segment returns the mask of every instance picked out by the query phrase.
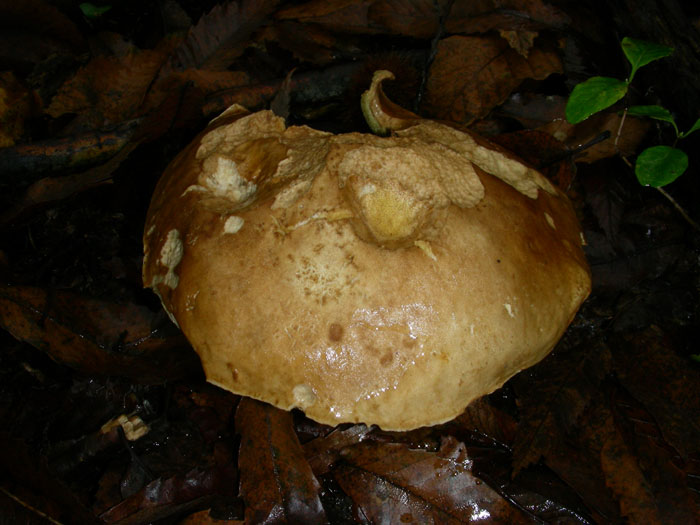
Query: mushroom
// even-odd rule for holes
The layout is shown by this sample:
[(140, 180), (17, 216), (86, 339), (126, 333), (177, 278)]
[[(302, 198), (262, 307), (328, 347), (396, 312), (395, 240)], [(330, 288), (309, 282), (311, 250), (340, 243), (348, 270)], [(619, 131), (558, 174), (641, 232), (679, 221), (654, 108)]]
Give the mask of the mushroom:
[(445, 422), (459, 415), (471, 401), (496, 389), (517, 372), (540, 361), (552, 350), (590, 290), (590, 275), (581, 246), (583, 238), (570, 201), (543, 176), (507, 152), (466, 131), (421, 118), (386, 101), (380, 83), (392, 74), (378, 71), (362, 104), (374, 128), (390, 136), (355, 133), (335, 135), (302, 126), (288, 126), (270, 111), (249, 112), (235, 104), (219, 116), (172, 161), (158, 183), (149, 209), (144, 236), (144, 283), (160, 296), (163, 306), (199, 354), (208, 381), (223, 388), (286, 409), (298, 408), (315, 421), (332, 425), (346, 422), (375, 424), (387, 430), (404, 430)]

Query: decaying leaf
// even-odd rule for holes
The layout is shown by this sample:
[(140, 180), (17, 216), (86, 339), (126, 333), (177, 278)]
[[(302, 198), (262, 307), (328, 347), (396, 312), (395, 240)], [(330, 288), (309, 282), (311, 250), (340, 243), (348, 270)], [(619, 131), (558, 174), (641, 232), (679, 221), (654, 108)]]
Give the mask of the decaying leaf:
[(543, 456), (547, 456), (558, 440), (576, 427), (578, 418), (583, 412), (598, 389), (610, 366), (610, 352), (603, 344), (570, 348), (565, 353), (561, 351), (567, 341), (558, 346), (561, 353), (546, 359), (539, 365), (515, 377), (513, 382), (521, 404), (522, 414), (519, 431), (514, 444), (514, 474), (537, 461)]
[(609, 138), (598, 142), (592, 146), (584, 149), (575, 155), (576, 162), (590, 163), (619, 154), (624, 157), (634, 155), (638, 150), (651, 125), (648, 120), (627, 116), (621, 127), (622, 115), (615, 113), (602, 112), (594, 115), (579, 124), (572, 125), (562, 118), (553, 121), (541, 127), (541, 130), (551, 134), (572, 149), (578, 148), (592, 141), (604, 133), (609, 134)]
[(0, 73), (0, 148), (5, 148), (14, 145), (17, 140), (21, 138), (24, 133), (25, 127), (25, 121), (30, 117), (32, 110), (32, 102), (31, 97), (27, 89), (20, 83), (15, 75), (10, 71), (5, 71)]
[(196, 469), (183, 475), (177, 475), (167, 479), (160, 478), (150, 483), (140, 491), (100, 515), (100, 519), (105, 523), (148, 523), (174, 516), (190, 510), (194, 510), (208, 503), (213, 497), (221, 472), (215, 467), (207, 470)]
[[(686, 469), (687, 463), (664, 439), (658, 426), (652, 417), (640, 403), (623, 391), (619, 391), (614, 394), (612, 409), (618, 431), (624, 440), (625, 445), (636, 462), (642, 481), (633, 481), (633, 485), (638, 484), (649, 488), (662, 523), (692, 523), (698, 515), (689, 486), (693, 475)], [(644, 507), (638, 504), (645, 499), (634, 493), (628, 496), (632, 500), (623, 504), (627, 507), (642, 508), (634, 511), (639, 516)], [(616, 472), (615, 476), (623, 477), (625, 472)], [(628, 494), (625, 489), (616, 492)]]
[(308, 524), (325, 523), (326, 518), (319, 496), (320, 486), (306, 459), (293, 427), (291, 413), (245, 397), (240, 403), (236, 413), (236, 428), (241, 437), (239, 457), (239, 467), (241, 474), (241, 494), (246, 504), (246, 522), (266, 524), (291, 522)]
[(3, 59), (11, 55), (14, 61), (25, 61), (33, 63), (39, 62), (52, 54), (77, 53), (83, 51), (86, 43), (83, 35), (74, 22), (55, 5), (41, 0), (27, 0), (20, 2), (4, 1), (0, 3), (0, 17), (4, 29), (0, 35), (0, 53)]
[(440, 19), (444, 17), (446, 32), (453, 34), (485, 33), (492, 30), (535, 31), (549, 27), (562, 27), (568, 19), (561, 11), (538, 0), (513, 0), (505, 1), (481, 0), (477, 2), (457, 2), (425, 0), (365, 0), (360, 2), (344, 0), (323, 1), (312, 0), (303, 4), (280, 10), (276, 16), (283, 20), (295, 20), (302, 23), (317, 25), (340, 32), (363, 34), (394, 34), (426, 39), (434, 37), (438, 29)]
[(217, 71), (223, 71), (240, 55), (247, 44), (250, 36), (263, 22), (277, 4), (277, 0), (244, 0), (240, 2), (229, 2), (216, 6), (193, 26), (184, 40), (175, 50), (161, 74), (166, 76), (175, 71), (183, 71), (190, 68)]
[(276, 12), (275, 17), (279, 20), (294, 20), (307, 24), (319, 25), (329, 29), (345, 33), (375, 33), (380, 32), (370, 26), (368, 18), (368, 11), (373, 2), (372, 0), (333, 0), (329, 1), (323, 0), (312, 0), (303, 4), (282, 9)]
[(341, 452), (344, 448), (355, 445), (365, 439), (371, 430), (364, 425), (354, 425), (346, 429), (337, 428), (326, 436), (319, 437), (304, 444), (304, 452), (315, 475), (318, 476), (327, 473), (340, 458)]
[(553, 73), (561, 71), (560, 59), (554, 51), (533, 47), (527, 60), (508, 45), (506, 41), (496, 36), (452, 36), (441, 41), (438, 46), (437, 56), (431, 67), (427, 85), (424, 111), (434, 117), (466, 124), (483, 117), (494, 107), (503, 102), (507, 96), (526, 78), (543, 79)]
[(526, 59), (528, 58), (529, 52), (533, 46), (535, 38), (538, 36), (538, 33), (533, 31), (525, 31), (503, 30), (503, 29), (499, 31), (500, 36), (504, 38), (508, 42), (510, 46)]
[(69, 292), (48, 292), (39, 288), (6, 286), (0, 289), (0, 325), (15, 337), (32, 345), (49, 354), (54, 360), (87, 373), (121, 375), (145, 381), (159, 382), (182, 375), (195, 363), (196, 359), (179, 335), (162, 335), (166, 330), (156, 325), (157, 315), (147, 308), (133, 304), (115, 304), (85, 297)]
[(464, 445), (450, 439), (438, 453), (412, 449), (403, 444), (366, 441), (344, 451), (343, 456), (345, 463), (334, 470), (335, 478), (344, 490), (353, 500), (363, 518), (373, 523), (470, 523), (489, 517), (493, 523), (526, 523), (528, 518), (472, 473), (471, 464)]
[(643, 331), (622, 336), (616, 340), (616, 350), (613, 355), (621, 382), (644, 406), (658, 423), (664, 438), (686, 459), (691, 455), (700, 455), (700, 421), (697, 417), (700, 412), (700, 373), (696, 367), (690, 367), (688, 362), (677, 354), (673, 347), (671, 337), (657, 326), (651, 326)]
[(97, 128), (131, 119), (138, 115), (149, 88), (167, 55), (165, 49), (158, 50), (135, 50), (121, 57), (95, 57), (63, 85), (46, 110), (53, 118), (68, 113), (80, 114), (83, 121), (90, 128)]
[(562, 28), (568, 21), (568, 16), (559, 9), (540, 0), (480, 0), (473, 2), (455, 2), (455, 3), (445, 24), (447, 32), (455, 34), (485, 33), (492, 30), (537, 31), (547, 28)]

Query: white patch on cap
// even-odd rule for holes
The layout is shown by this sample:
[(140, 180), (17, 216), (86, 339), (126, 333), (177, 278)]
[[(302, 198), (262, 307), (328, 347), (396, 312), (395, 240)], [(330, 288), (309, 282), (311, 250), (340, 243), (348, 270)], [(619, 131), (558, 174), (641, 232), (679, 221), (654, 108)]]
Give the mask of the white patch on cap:
[(215, 196), (227, 198), (235, 202), (243, 202), (250, 198), (255, 192), (258, 187), (253, 183), (248, 181), (241, 176), (238, 170), (236, 163), (231, 159), (220, 156), (208, 158), (205, 162), (205, 169), (209, 167), (210, 163), (215, 162), (214, 170), (212, 168), (204, 179), (203, 183)]
[(515, 318), (515, 314), (512, 305), (509, 303), (504, 303), (504, 307), (511, 318)]
[(429, 242), (422, 240), (415, 240), (414, 245), (423, 251), (424, 254), (434, 261), (437, 261), (437, 257), (435, 255)]
[(316, 403), (317, 397), (310, 386), (305, 384), (299, 384), (294, 387), (292, 391), (295, 403), (299, 408), (304, 409), (309, 407)]
[(556, 230), (556, 226), (553, 218), (546, 212), (545, 211), (544, 215), (547, 222), (550, 226), (551, 228)]
[(227, 218), (224, 224), (224, 233), (230, 234), (234, 234), (238, 232), (243, 226), (245, 222), (243, 218), (233, 215)]
[(174, 229), (168, 232), (165, 242), (160, 253), (160, 263), (168, 269), (164, 276), (159, 275), (154, 278), (154, 284), (162, 283), (173, 289), (177, 288), (179, 282), (179, 278), (174, 272), (175, 268), (178, 266), (182, 259), (184, 252), (183, 244), (178, 230)]
[(272, 210), (287, 208), (293, 204), (312, 187), (313, 178), (307, 178), (305, 179), (301, 179), (291, 183), (283, 189), (277, 194), (271, 207)]

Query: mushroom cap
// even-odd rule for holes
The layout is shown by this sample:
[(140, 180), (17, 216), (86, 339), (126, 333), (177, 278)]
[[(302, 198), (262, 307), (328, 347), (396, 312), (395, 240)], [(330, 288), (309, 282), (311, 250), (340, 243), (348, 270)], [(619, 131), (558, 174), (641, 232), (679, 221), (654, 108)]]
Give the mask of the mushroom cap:
[(582, 236), (569, 200), (540, 174), (508, 154), (466, 133), (432, 121), (418, 121), (386, 138), (362, 134), (332, 135), (305, 127), (288, 127), (268, 110), (250, 114), (235, 105), (219, 117), (171, 162), (158, 184), (148, 213), (144, 237), (144, 283), (158, 293), (164, 306), (200, 356), (207, 380), (235, 393), (265, 401), (283, 409), (299, 408), (314, 420), (331, 425), (347, 422), (374, 424), (388, 430), (404, 430), (445, 422), (460, 414), (471, 401), (494, 390), (519, 371), (538, 362), (554, 347), (590, 290), (590, 274), (581, 248)]

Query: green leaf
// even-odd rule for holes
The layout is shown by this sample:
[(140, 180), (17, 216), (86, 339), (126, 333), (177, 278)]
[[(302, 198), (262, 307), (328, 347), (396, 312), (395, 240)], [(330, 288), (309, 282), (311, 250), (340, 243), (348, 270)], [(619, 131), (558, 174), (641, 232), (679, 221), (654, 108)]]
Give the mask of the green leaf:
[(621, 44), (623, 51), (632, 67), (629, 80), (630, 82), (639, 68), (644, 66), (655, 60), (668, 56), (673, 53), (674, 48), (656, 43), (624, 37)]
[(628, 114), (635, 116), (644, 116), (668, 122), (674, 122), (672, 115), (667, 109), (657, 105), (643, 105), (641, 106), (631, 106), (628, 110)]
[(699, 129), (700, 129), (700, 118), (699, 118), (688, 131), (680, 133), (678, 138), (682, 138), (686, 137), (693, 132)]
[(677, 137), (679, 134), (675, 121), (671, 113), (667, 109), (657, 105), (644, 105), (642, 106), (633, 106), (628, 109), (628, 115), (647, 117), (666, 122), (671, 123), (676, 131)]
[(112, 6), (97, 6), (88, 2), (80, 3), (79, 7), (83, 13), (87, 18), (97, 18), (104, 14), (112, 8)]
[(628, 87), (626, 82), (614, 78), (597, 76), (591, 78), (586, 81), (575, 86), (570, 96), (566, 106), (565, 112), (567, 120), (572, 124), (576, 124), (584, 120), (593, 114), (598, 112), (612, 105), (619, 100), (626, 94)]
[(682, 150), (667, 146), (661, 145), (648, 148), (638, 156), (635, 167), (635, 173), (640, 183), (645, 186), (660, 187), (667, 185), (684, 173), (688, 166), (688, 157)]

